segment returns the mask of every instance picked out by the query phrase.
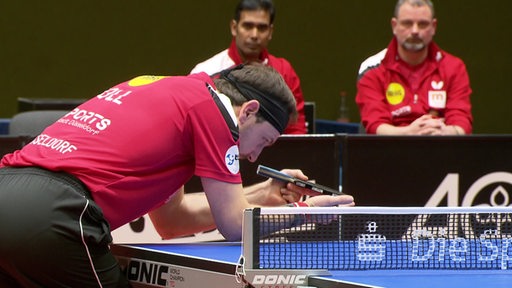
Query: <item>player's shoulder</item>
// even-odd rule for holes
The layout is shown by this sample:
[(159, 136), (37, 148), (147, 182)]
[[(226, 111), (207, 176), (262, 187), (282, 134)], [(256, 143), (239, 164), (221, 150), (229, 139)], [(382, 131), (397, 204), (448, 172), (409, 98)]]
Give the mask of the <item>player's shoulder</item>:
[(288, 67), (293, 69), (290, 61), (287, 59), (283, 57), (272, 55), (274, 54), (268, 54), (268, 61), (271, 66), (277, 66)]
[(222, 51), (209, 58), (204, 61), (199, 63), (194, 67), (190, 73), (191, 74), (202, 72), (209, 74), (207, 75), (212, 75), (222, 70), (234, 66), (234, 61), (229, 57), (228, 52), (228, 48)]
[(357, 78), (361, 78), (366, 72), (375, 68), (379, 67), (385, 57), (387, 53), (387, 47), (379, 52), (369, 57), (362, 62), (359, 69), (358, 73), (359, 77)]
[(265, 63), (268, 65), (272, 67), (278, 71), (281, 75), (285, 76), (289, 75), (296, 76), (298, 77), (290, 61), (287, 59), (283, 57), (278, 57), (274, 55), (270, 54), (268, 56), (268, 63)]
[(436, 58), (437, 63), (438, 61), (441, 65), (456, 66), (465, 66), (465, 64), (463, 60), (459, 57), (443, 50), (439, 50), (437, 53)]

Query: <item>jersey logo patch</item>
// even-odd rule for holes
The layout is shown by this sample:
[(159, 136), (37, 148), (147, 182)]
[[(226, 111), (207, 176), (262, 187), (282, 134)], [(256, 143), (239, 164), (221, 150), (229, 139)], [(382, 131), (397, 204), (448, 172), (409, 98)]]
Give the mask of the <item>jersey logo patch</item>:
[(237, 145), (232, 145), (226, 152), (225, 158), (225, 162), (226, 166), (231, 173), (234, 174), (238, 174), (240, 169), (239, 160), (239, 150)]
[(165, 78), (165, 76), (159, 76), (147, 75), (143, 75), (145, 76), (140, 76), (133, 79), (128, 82), (128, 85), (134, 87), (146, 85), (153, 83), (163, 78)]
[(434, 108), (443, 109), (446, 107), (446, 103), (447, 99), (446, 91), (442, 90), (440, 91), (428, 91), (428, 102), (430, 107)]
[(396, 105), (401, 103), (404, 99), (405, 95), (405, 91), (404, 87), (400, 84), (395, 82), (393, 82), (388, 85), (386, 92), (386, 98), (388, 102), (392, 105)]
[(443, 88), (444, 84), (444, 82), (443, 81), (435, 82), (437, 81), (432, 81), (431, 84), (432, 88), (436, 90), (439, 90)]

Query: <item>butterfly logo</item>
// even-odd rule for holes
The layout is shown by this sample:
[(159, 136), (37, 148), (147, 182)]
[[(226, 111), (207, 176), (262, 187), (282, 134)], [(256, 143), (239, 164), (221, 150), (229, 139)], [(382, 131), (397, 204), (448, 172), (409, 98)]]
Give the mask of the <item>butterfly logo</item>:
[(443, 81), (435, 82), (437, 81), (432, 81), (431, 84), (432, 88), (436, 90), (439, 90), (443, 88), (444, 84), (444, 82)]

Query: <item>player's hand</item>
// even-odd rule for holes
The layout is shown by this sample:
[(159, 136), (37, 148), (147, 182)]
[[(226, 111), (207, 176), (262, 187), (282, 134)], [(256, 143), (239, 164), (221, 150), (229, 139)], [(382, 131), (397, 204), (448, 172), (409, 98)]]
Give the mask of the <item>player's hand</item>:
[[(270, 178), (267, 180), (248, 187), (244, 187), (244, 192), (247, 199), (252, 205), (267, 206), (281, 206), (286, 204), (300, 201), (305, 189), (300, 187), (277, 180)], [(296, 177), (307, 180), (307, 177), (299, 170), (286, 169), (282, 171)]]
[[(310, 189), (298, 186), (292, 183), (286, 183), (286, 185), (280, 189), (281, 196), (287, 203), (291, 203), (299, 201), (305, 196), (315, 196), (319, 193)], [(285, 173), (296, 178), (303, 180), (308, 181), (308, 177), (300, 170), (296, 169), (283, 169), (281, 172)], [(311, 182), (315, 182), (312, 179)]]
[[(317, 206), (318, 207), (350, 207), (355, 205), (353, 197), (349, 195), (338, 195), (334, 196), (324, 195), (320, 195), (318, 196), (310, 197), (304, 201), (307, 204), (311, 207)], [(307, 222), (311, 223), (322, 224), (328, 224), (339, 218), (336, 214), (328, 215), (317, 215), (311, 214), (313, 215), (309, 215)]]
[[(306, 188), (300, 187), (291, 183), (286, 183), (278, 180), (272, 179), (268, 180), (268, 190), (270, 194), (268, 199), (271, 201), (267, 201), (266, 205), (278, 206), (283, 205), (289, 203), (297, 202), (301, 200), (303, 195), (315, 195), (319, 194), (311, 190)], [(308, 177), (299, 169), (284, 169), (280, 171), (296, 178), (308, 181)]]
[(461, 127), (453, 125), (445, 125), (441, 130), (441, 135), (464, 135), (465, 133), (463, 129)]
[(306, 200), (303, 202), (305, 202), (311, 207), (330, 207), (337, 206), (350, 207), (355, 205), (354, 199), (352, 196), (348, 195), (337, 195), (333, 196), (329, 195), (317, 195), (319, 196), (310, 197)]
[(444, 119), (434, 117), (430, 114), (426, 114), (418, 118), (409, 125), (409, 135), (441, 135), (442, 129), (446, 126), (444, 123)]

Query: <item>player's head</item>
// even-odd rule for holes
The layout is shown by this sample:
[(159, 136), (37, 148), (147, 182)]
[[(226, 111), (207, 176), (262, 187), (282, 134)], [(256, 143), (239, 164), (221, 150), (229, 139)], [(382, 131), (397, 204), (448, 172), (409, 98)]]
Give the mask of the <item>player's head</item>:
[(240, 154), (241, 158), (247, 158), (251, 161), (255, 161), (261, 152), (263, 148), (269, 146), (274, 143), (290, 122), (296, 121), (297, 114), (295, 98), (280, 74), (275, 70), (269, 66), (254, 64), (249, 65), (240, 65), (233, 68), (222, 71), (219, 78), (213, 80), (218, 90), (230, 98), (237, 114), (240, 133)]
[(247, 11), (253, 11), (262, 10), (268, 13), (270, 22), (268, 23), (273, 24), (273, 23), (275, 16), (275, 9), (272, 0), (241, 0), (236, 7), (234, 17), (233, 19), (236, 21), (240, 21), (241, 15), (242, 12)]
[(392, 29), (400, 47), (406, 51), (413, 52), (425, 51), (432, 40), (436, 30), (437, 24), (434, 14), (434, 7), (432, 1), (428, 0), (398, 0), (398, 1), (395, 7), (394, 16), (391, 21)]
[(403, 4), (407, 3), (413, 6), (419, 7), (426, 6), (431, 10), (432, 16), (433, 17), (435, 17), (435, 13), (434, 6), (433, 2), (430, 0), (398, 0), (395, 6), (394, 13), (394, 17), (397, 17), (400, 9)]
[(266, 49), (270, 40), (272, 39), (273, 27), (273, 23), (275, 15), (275, 9), (271, 0), (241, 0), (235, 10), (235, 14), (230, 26), (232, 36), (234, 37), (237, 48), (240, 55), (244, 61), (253, 61), (257, 60), (262, 50)]

